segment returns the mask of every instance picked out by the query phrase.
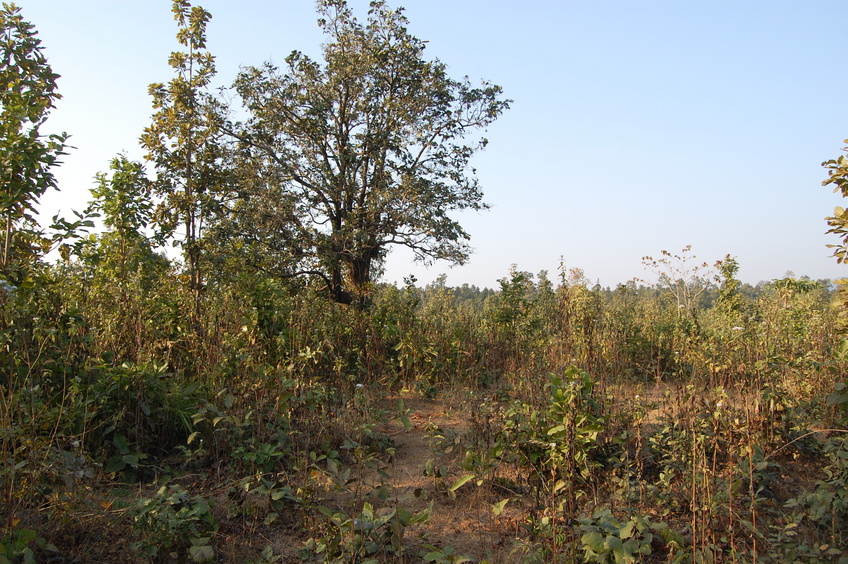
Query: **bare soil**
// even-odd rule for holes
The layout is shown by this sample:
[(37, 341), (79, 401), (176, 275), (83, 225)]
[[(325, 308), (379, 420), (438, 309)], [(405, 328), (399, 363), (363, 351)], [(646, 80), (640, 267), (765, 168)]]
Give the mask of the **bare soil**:
[[(440, 459), (452, 472), (448, 477), (438, 480), (425, 475), (424, 468), (428, 459), (434, 456), (430, 446), (429, 430), (434, 424), (446, 432), (452, 431), (461, 437), (469, 429), (469, 414), (466, 406), (456, 406), (447, 401), (416, 398), (404, 398), (412, 427), (407, 431), (398, 419), (379, 427), (378, 431), (392, 438), (395, 450), (393, 458), (385, 470), (390, 479), (382, 481), (389, 488), (390, 494), (385, 502), (365, 497), (376, 508), (402, 507), (409, 511), (425, 511), (432, 501), (432, 512), (429, 521), (408, 527), (404, 536), (405, 554), (402, 558), (386, 555), (386, 561), (421, 562), (428, 545), (444, 549), (451, 546), (455, 553), (469, 558), (476, 562), (483, 560), (496, 563), (514, 561), (510, 557), (524, 510), (517, 501), (509, 502), (498, 517), (493, 514), (492, 505), (507, 496), (495, 499), (488, 488), (478, 488), (472, 481), (457, 490), (455, 497), (448, 495), (447, 488), (461, 475), (447, 456)], [(285, 562), (299, 562), (294, 545), (303, 541), (294, 535), (275, 543), (275, 553), (283, 554)], [(375, 471), (361, 476), (366, 490), (381, 481)], [(325, 505), (330, 506), (334, 503), (344, 507), (351, 502), (351, 495), (347, 493), (326, 501)], [(396, 406), (398, 398), (385, 399), (387, 406)]]

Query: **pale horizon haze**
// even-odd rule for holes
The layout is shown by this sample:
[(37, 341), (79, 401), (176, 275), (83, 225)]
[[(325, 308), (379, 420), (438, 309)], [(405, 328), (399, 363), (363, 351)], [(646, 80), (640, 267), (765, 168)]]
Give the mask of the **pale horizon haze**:
[[(514, 263), (519, 270), (556, 276), (562, 256), (567, 268), (580, 267), (590, 281), (613, 287), (636, 277), (649, 277), (640, 259), (690, 245), (698, 259), (711, 263), (729, 254), (739, 259), (741, 280), (751, 283), (782, 277), (788, 271), (816, 279), (848, 277), (831, 255), (825, 219), (843, 199), (821, 184), (828, 175), (820, 163), (839, 156), (848, 136), (847, 77), (843, 67), (848, 48), (848, 1), (652, 0), (543, 1), (465, 0), (404, 0), (387, 2), (391, 7), (404, 6), (411, 34), (429, 42), (425, 55), (443, 61), (454, 78), (485, 79), (503, 87), (513, 106), (483, 134), (490, 145), (472, 160), (491, 211), (460, 215), (476, 252), (464, 267), (412, 265), (409, 254), (396, 249), (389, 255), (383, 280), (400, 283), (411, 273), (424, 285), (446, 272), (448, 285), (494, 287)], [(170, 0), (26, 0), (19, 2), (24, 19), (36, 26), (63, 97), (42, 129), (43, 133), (69, 132), (72, 149), (55, 172), (61, 189), (42, 198), (43, 216), (85, 208), (95, 173), (107, 170), (110, 159), (124, 151), (132, 159), (143, 158), (137, 141), (153, 112), (147, 86), (172, 79), (168, 53), (179, 49)], [(281, 65), (293, 49), (320, 60), (323, 40), (311, 0), (194, 1), (211, 12), (207, 47), (216, 58), (218, 87), (230, 85), (239, 68), (271, 60)], [(349, 1), (361, 22), (367, 18), (367, 1)]]

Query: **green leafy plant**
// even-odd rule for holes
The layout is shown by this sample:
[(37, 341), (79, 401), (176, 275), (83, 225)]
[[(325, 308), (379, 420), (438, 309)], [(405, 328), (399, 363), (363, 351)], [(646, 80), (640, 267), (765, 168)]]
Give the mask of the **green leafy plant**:
[(598, 436), (605, 429), (606, 417), (600, 414), (601, 409), (593, 395), (594, 381), (588, 373), (570, 366), (562, 377), (552, 375), (549, 382), (550, 402), (547, 415), (550, 426), (546, 433), (552, 441), (549, 452), (551, 466), (559, 472), (568, 480), (586, 480), (590, 477), (594, 463), (591, 456), (598, 445)]
[(450, 546), (439, 547), (424, 543), (419, 555), (424, 562), (432, 562), (436, 564), (465, 564), (474, 561), (470, 558), (458, 554), (454, 548)]
[(35, 564), (35, 560), (33, 551), (28, 545), (36, 536), (36, 531), (29, 529), (21, 529), (13, 532), (10, 538), (3, 540), (0, 544), (0, 564), (10, 564), (18, 559), (25, 564)]
[(58, 76), (48, 63), (33, 25), (23, 19), (20, 9), (13, 4), (4, 4), (0, 12), (0, 24), (2, 31), (0, 54), (4, 63), (0, 69), (0, 156), (3, 180), (0, 192), (0, 211), (3, 234), (0, 238), (0, 275), (7, 284), (18, 286), (24, 281), (29, 270), (51, 246), (41, 235), (36, 216), (36, 205), (48, 189), (57, 187), (52, 169), (65, 152), (67, 134), (43, 135), (40, 130), (60, 96), (56, 89)]
[(426, 459), (423, 468), (424, 475), (433, 479), (433, 486), (438, 489), (448, 476), (449, 472), (447, 461), (451, 457), (455, 455), (457, 449), (461, 443), (462, 439), (455, 431), (449, 428), (442, 428), (433, 424), (428, 424), (426, 430), (429, 441), (430, 457)]
[(199, 496), (192, 496), (179, 485), (161, 486), (154, 497), (139, 500), (134, 518), (134, 531), (142, 538), (132, 544), (132, 548), (140, 555), (155, 557), (162, 549), (171, 550), (183, 550), (196, 562), (210, 562), (214, 557), (214, 550), (209, 543), (210, 538), (218, 531), (218, 524), (206, 499)]
[(135, 469), (138, 468), (140, 461), (147, 457), (146, 453), (136, 452), (131, 450), (127, 438), (122, 434), (115, 434), (111, 440), (115, 448), (116, 454), (109, 459), (106, 464), (104, 469), (110, 473), (121, 472), (129, 468)]
[(665, 542), (671, 550), (671, 562), (681, 562), (686, 555), (681, 551), (683, 547), (683, 538), (669, 529), (665, 523), (651, 523), (647, 517), (642, 515), (633, 515), (626, 521), (618, 521), (609, 509), (603, 508), (594, 513), (591, 517), (578, 519), (582, 535), (580, 539), (586, 562), (628, 564), (638, 561), (653, 554), (652, 545), (656, 539)]
[(49, 543), (33, 529), (23, 528), (13, 530), (8, 536), (0, 540), (0, 564), (10, 564), (14, 563), (31, 564), (37, 563), (36, 554), (31, 545), (34, 545), (40, 552), (54, 555), (59, 552), (55, 545)]
[(300, 552), (302, 558), (307, 559), (311, 555), (320, 557), (327, 563), (360, 561), (377, 563), (376, 555), (387, 554), (401, 557), (406, 551), (403, 539), (406, 528), (427, 521), (432, 511), (433, 503), (425, 510), (413, 513), (402, 507), (397, 507), (383, 511), (375, 511), (372, 505), (366, 502), (358, 516), (352, 517), (324, 506), (319, 506), (319, 511), (327, 520), (330, 526), (328, 533), (323, 537), (309, 539), (303, 546)]
[(233, 452), (233, 456), (244, 464), (247, 469), (254, 470), (267, 473), (272, 471), (284, 458), (287, 454), (285, 446), (279, 443), (260, 443), (251, 436), (243, 446), (237, 446)]
[(101, 366), (96, 369), (97, 378), (91, 385), (90, 392), (94, 397), (94, 402), (87, 411), (86, 425), (100, 429), (99, 436), (102, 442), (98, 446), (97, 435), (91, 434), (90, 447), (101, 447), (109, 456), (106, 468), (108, 472), (121, 472), (129, 469), (136, 470), (141, 460), (152, 454), (160, 455), (184, 441), (193, 428), (190, 419), (191, 408), (196, 399), (196, 389), (192, 386), (176, 386), (167, 371), (167, 365), (158, 363), (126, 363), (116, 367)]

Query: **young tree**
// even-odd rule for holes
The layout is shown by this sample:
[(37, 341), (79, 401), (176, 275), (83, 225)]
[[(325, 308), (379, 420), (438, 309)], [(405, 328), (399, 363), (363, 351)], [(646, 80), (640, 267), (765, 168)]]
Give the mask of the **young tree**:
[(741, 282), (735, 277), (739, 270), (739, 264), (737, 259), (728, 254), (725, 258), (717, 262), (716, 265), (719, 270), (719, 274), (716, 278), (716, 281), (719, 285), (718, 296), (716, 306), (723, 312), (730, 315), (738, 314), (743, 310), (744, 304), (744, 299), (740, 292)]
[(143, 351), (152, 349), (153, 333), (162, 327), (153, 320), (155, 316), (154, 300), (150, 299), (161, 286), (169, 265), (165, 257), (153, 251), (150, 239), (145, 232), (153, 211), (154, 204), (150, 197), (151, 184), (141, 163), (129, 160), (125, 155), (121, 154), (111, 160), (108, 172), (98, 173), (95, 178), (95, 185), (90, 191), (93, 198), (88, 207), (87, 215), (100, 216), (106, 228), (103, 232), (89, 237), (80, 244), (75, 253), (79, 261), (68, 261), (60, 271), (70, 283), (64, 296), (68, 303), (74, 305), (90, 324), (98, 328), (95, 349), (117, 364), (127, 361), (138, 362), (144, 357)]
[(179, 27), (177, 39), (189, 52), (172, 52), (169, 62), (177, 74), (167, 85), (159, 83), (151, 84), (149, 90), (156, 112), (141, 138), (141, 145), (148, 151), (147, 158), (155, 164), (156, 179), (152, 186), (154, 194), (163, 198), (153, 216), (160, 229), (160, 238), (181, 237), (173, 242), (183, 247), (190, 287), (195, 300), (195, 315), (199, 317), (201, 291), (203, 284), (201, 236), (216, 202), (215, 193), (223, 186), (226, 167), (221, 166), (224, 154), (218, 123), (217, 106), (205, 91), (215, 73), (214, 58), (206, 49), (206, 25), (212, 15), (201, 7), (192, 7), (187, 0), (174, 0), (173, 12)]
[(691, 320), (696, 331), (700, 330), (697, 314), (697, 309), (701, 296), (712, 284), (714, 276), (712, 268), (705, 262), (697, 263), (695, 255), (690, 255), (692, 245), (688, 245), (681, 250), (680, 254), (674, 254), (666, 250), (661, 250), (661, 257), (657, 259), (650, 256), (643, 257), (642, 261), (645, 268), (657, 276), (657, 287), (663, 289), (674, 298), (679, 320), (687, 318)]
[(149, 244), (142, 231), (147, 225), (152, 213), (153, 204), (150, 198), (151, 184), (141, 163), (130, 161), (122, 154), (112, 159), (110, 166), (111, 176), (104, 173), (98, 173), (95, 178), (96, 186), (90, 190), (94, 199), (89, 206), (89, 213), (101, 213), (105, 225), (111, 231), (106, 236), (114, 242), (119, 279), (125, 279), (129, 268), (128, 262), (133, 259), (138, 249), (143, 246), (149, 252)]
[(462, 264), (469, 257), (468, 234), (448, 213), (455, 210), (487, 208), (469, 161), (487, 140), (470, 141), (471, 134), (490, 125), (510, 104), (501, 98), (502, 88), (486, 83), (478, 88), (448, 77), (444, 63), (424, 59), (425, 42), (409, 34), (403, 11), (389, 9), (383, 0), (372, 2), (366, 26), (357, 21), (344, 0), (318, 0), (319, 25), (328, 37), (321, 64), (297, 51), (288, 56), (284, 73), (270, 64), (242, 71), (234, 84), (251, 117), (247, 122), (231, 126), (231, 133), (240, 141), (240, 157), (252, 180), (239, 205), (273, 216), (286, 227), (269, 240), (280, 246), (268, 250), (283, 253), (288, 259), (281, 275), (290, 277), (308, 275), (322, 279), (335, 302), (366, 302), (369, 286), (392, 244), (412, 248), (417, 259), (428, 263), (440, 259)]
[(51, 168), (59, 163), (59, 157), (64, 154), (66, 134), (43, 135), (40, 131), (55, 103), (61, 97), (56, 90), (57, 74), (53, 73), (42, 51), (41, 45), (33, 26), (23, 20), (19, 8), (12, 4), (3, 3), (0, 13), (0, 24), (2, 31), (0, 38), (0, 136), (0, 203), (4, 232), (0, 254), (0, 276), (15, 277), (16, 264), (24, 263), (41, 255), (45, 242), (36, 229), (35, 208), (41, 196), (50, 188), (57, 187)]

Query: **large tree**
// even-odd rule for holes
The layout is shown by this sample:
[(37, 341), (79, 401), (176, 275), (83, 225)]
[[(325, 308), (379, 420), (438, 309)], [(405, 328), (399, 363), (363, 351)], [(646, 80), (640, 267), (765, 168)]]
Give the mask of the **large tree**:
[(462, 209), (481, 210), (487, 207), (469, 160), (487, 141), (475, 137), (509, 107), (509, 101), (501, 98), (502, 88), (485, 82), (479, 87), (449, 77), (442, 61), (424, 59), (425, 42), (409, 34), (402, 10), (392, 10), (381, 0), (373, 1), (365, 26), (354, 17), (345, 0), (318, 0), (319, 25), (327, 36), (322, 63), (293, 51), (283, 71), (271, 64), (243, 69), (234, 85), (250, 115), (249, 119), (230, 128), (239, 142), (243, 192), (230, 209), (241, 216), (248, 243), (286, 258), (273, 264), (280, 276), (313, 276), (323, 281), (333, 299), (343, 303), (365, 300), (369, 286), (392, 244), (411, 248), (417, 259), (427, 262), (441, 259), (460, 264), (469, 258), (468, 234), (449, 213)]
[(50, 188), (55, 188), (56, 184), (52, 169), (64, 153), (67, 135), (43, 135), (40, 129), (60, 96), (56, 90), (57, 75), (53, 72), (44, 55), (34, 27), (22, 19), (20, 9), (13, 4), (4, 3), (0, 12), (0, 103), (0, 204), (4, 232), (0, 254), (0, 276), (15, 279), (21, 274), (18, 267), (42, 255), (48, 242), (41, 235), (35, 215), (40, 197)]

